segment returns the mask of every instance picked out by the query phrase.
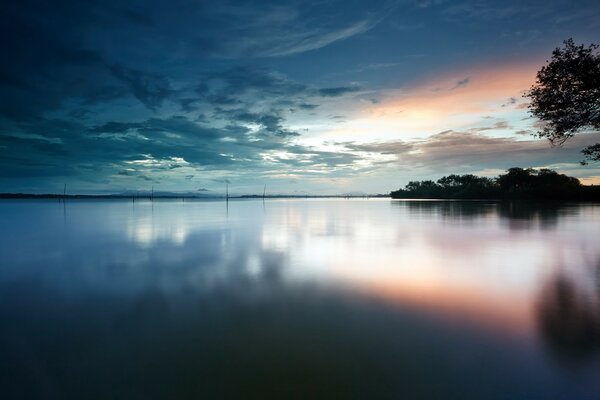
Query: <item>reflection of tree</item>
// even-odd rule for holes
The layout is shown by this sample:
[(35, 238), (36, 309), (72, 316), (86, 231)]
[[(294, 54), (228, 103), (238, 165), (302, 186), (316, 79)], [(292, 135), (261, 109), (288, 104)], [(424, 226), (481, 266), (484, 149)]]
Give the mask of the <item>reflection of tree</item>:
[(494, 210), (493, 203), (480, 201), (393, 201), (391, 205), (406, 207), (411, 214), (422, 214), (427, 215), (438, 214), (445, 217), (461, 217), (474, 218), (490, 214)]
[(474, 201), (418, 200), (392, 201), (392, 206), (405, 207), (411, 214), (432, 215), (439, 215), (444, 217), (461, 218), (473, 218), (485, 216), (495, 212), (503, 219), (508, 221), (512, 227), (529, 227), (534, 224), (538, 224), (543, 228), (554, 227), (562, 216), (566, 215), (574, 209), (563, 203), (522, 201), (503, 201), (499, 202), (487, 201)]
[(587, 297), (571, 279), (563, 275), (559, 275), (549, 282), (542, 293), (537, 311), (538, 325), (543, 339), (550, 350), (559, 358), (564, 361), (574, 361), (583, 360), (587, 358), (600, 348), (600, 304), (594, 300), (593, 293)]
[(537, 222), (543, 228), (551, 228), (555, 226), (560, 218), (573, 210), (563, 203), (520, 201), (503, 201), (498, 204), (498, 213), (503, 219), (507, 219), (512, 227), (523, 227), (527, 228)]

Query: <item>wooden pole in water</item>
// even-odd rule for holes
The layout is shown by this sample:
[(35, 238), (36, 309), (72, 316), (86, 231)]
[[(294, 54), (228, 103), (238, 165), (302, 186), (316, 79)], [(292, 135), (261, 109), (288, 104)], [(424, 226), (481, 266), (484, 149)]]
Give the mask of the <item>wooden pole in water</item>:
[(226, 182), (226, 200), (228, 203), (228, 182)]
[(154, 188), (152, 185), (151, 192), (151, 200), (153, 203), (154, 192)]
[(63, 197), (63, 202), (65, 201), (66, 197), (66, 183), (64, 184)]
[(265, 198), (266, 190), (266, 183), (264, 186), (263, 193), (263, 197), (262, 195), (264, 201)]

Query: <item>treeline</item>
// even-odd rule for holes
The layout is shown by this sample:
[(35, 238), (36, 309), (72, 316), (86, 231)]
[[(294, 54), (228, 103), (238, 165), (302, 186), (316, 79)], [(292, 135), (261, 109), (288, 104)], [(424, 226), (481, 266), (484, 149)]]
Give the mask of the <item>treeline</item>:
[(536, 169), (510, 168), (506, 173), (494, 178), (481, 177), (470, 174), (464, 175), (450, 175), (443, 177), (435, 182), (431, 180), (421, 181), (411, 181), (402, 189), (390, 192), (391, 198), (411, 198), (452, 199), (523, 199), (600, 201), (600, 186), (583, 186), (578, 179), (561, 174), (549, 169)]

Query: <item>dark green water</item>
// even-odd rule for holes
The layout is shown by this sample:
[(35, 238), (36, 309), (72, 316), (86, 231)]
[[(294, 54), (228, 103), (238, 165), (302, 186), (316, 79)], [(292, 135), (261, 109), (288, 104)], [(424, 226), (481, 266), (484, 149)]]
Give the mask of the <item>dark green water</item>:
[(315, 399), (401, 399), (600, 399), (600, 205), (460, 202), (304, 199), (224, 202), (204, 201), (162, 201), (148, 202), (104, 201), (0, 201), (0, 399)]

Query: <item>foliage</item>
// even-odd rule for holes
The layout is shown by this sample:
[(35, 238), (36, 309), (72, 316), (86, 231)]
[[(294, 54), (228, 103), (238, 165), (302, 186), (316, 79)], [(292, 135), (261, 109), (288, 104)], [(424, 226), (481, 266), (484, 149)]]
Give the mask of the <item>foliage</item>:
[(578, 179), (561, 174), (549, 169), (515, 168), (509, 168), (506, 173), (494, 178), (479, 177), (474, 175), (450, 175), (442, 177), (435, 182), (430, 180), (424, 181), (411, 181), (402, 189), (391, 192), (391, 198), (431, 198), (454, 199), (568, 199), (576, 200), (582, 199), (600, 199), (600, 187), (582, 186)]
[(582, 150), (582, 153), (587, 157), (585, 158), (591, 161), (600, 161), (600, 143), (597, 143), (597, 144), (589, 146)]
[[(529, 107), (532, 114), (541, 120), (545, 125), (539, 133), (540, 137), (548, 138), (552, 144), (561, 145), (578, 131), (584, 128), (600, 128), (600, 55), (598, 51), (599, 45), (592, 44), (588, 47), (581, 45), (576, 45), (572, 38), (564, 41), (564, 48), (556, 48), (552, 53), (552, 59), (538, 71), (535, 85), (524, 95), (532, 100)], [(586, 148), (583, 152), (588, 160), (600, 160), (600, 144)]]

